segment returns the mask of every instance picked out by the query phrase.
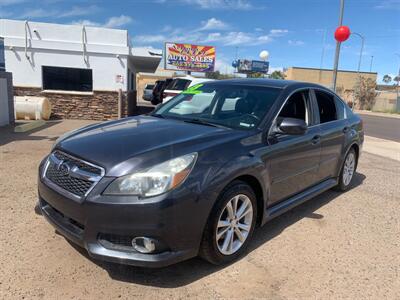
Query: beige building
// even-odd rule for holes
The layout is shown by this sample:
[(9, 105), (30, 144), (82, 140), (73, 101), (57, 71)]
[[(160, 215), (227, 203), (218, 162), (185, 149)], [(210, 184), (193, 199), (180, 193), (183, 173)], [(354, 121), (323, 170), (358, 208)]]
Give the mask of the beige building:
[[(331, 87), (332, 83), (333, 71), (329, 69), (308, 68), (300, 67), (289, 67), (285, 73), (286, 77), (285, 79), (290, 80), (309, 82), (315, 83), (323, 85), (327, 87)], [(365, 78), (370, 78), (376, 82), (377, 78), (377, 72), (360, 72), (359, 74), (355, 71), (338, 70), (337, 79), (337, 89), (344, 92), (352, 92), (357, 83), (359, 75)]]

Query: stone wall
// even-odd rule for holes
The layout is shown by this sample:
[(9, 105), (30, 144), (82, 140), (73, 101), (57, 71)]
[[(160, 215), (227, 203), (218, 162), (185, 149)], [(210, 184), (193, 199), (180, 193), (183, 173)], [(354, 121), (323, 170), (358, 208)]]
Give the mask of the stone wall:
[[(14, 96), (33, 96), (44, 97), (48, 99), (52, 106), (52, 110), (51, 119), (78, 119), (103, 120), (118, 119), (118, 91), (95, 91), (92, 93), (88, 94), (76, 92), (66, 93), (61, 93), (45, 91), (39, 88), (19, 87), (14, 87)], [(122, 93), (122, 116), (127, 116), (126, 93)]]

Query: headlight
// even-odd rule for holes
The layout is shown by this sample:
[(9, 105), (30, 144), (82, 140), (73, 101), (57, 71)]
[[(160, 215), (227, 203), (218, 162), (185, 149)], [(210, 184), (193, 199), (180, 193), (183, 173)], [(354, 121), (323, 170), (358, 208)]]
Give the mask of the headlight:
[(191, 153), (165, 162), (157, 165), (145, 171), (131, 174), (118, 178), (111, 183), (105, 190), (104, 194), (109, 195), (135, 195), (143, 197), (146, 197), (159, 195), (173, 189), (183, 182), (189, 175), (194, 165), (197, 158), (197, 153)]

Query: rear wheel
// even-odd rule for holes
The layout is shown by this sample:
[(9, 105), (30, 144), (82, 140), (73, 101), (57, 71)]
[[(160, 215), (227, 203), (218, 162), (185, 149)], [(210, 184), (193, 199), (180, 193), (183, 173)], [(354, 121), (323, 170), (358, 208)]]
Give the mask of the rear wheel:
[(226, 188), (222, 193), (208, 220), (203, 236), (200, 252), (201, 257), (214, 264), (222, 264), (231, 262), (241, 255), (245, 250), (250, 240), (254, 230), (257, 213), (256, 197), (251, 187), (245, 183), (240, 181), (235, 181)]
[(342, 191), (346, 191), (349, 188), (354, 176), (356, 170), (357, 164), (357, 156), (355, 151), (352, 147), (348, 152), (344, 160), (342, 167), (341, 172), (339, 176), (339, 181), (336, 190)]

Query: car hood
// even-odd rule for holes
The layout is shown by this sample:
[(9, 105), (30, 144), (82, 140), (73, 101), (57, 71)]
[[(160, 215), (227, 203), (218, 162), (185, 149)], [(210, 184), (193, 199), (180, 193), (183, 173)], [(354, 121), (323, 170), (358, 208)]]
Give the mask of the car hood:
[(106, 176), (121, 176), (136, 170), (148, 167), (180, 155), (199, 151), (213, 145), (248, 135), (245, 131), (239, 131), (196, 124), (187, 123), (182, 121), (170, 119), (164, 119), (148, 116), (140, 116), (114, 121), (96, 124), (83, 128), (72, 133), (57, 144), (56, 148), (75, 156), (106, 168)]

